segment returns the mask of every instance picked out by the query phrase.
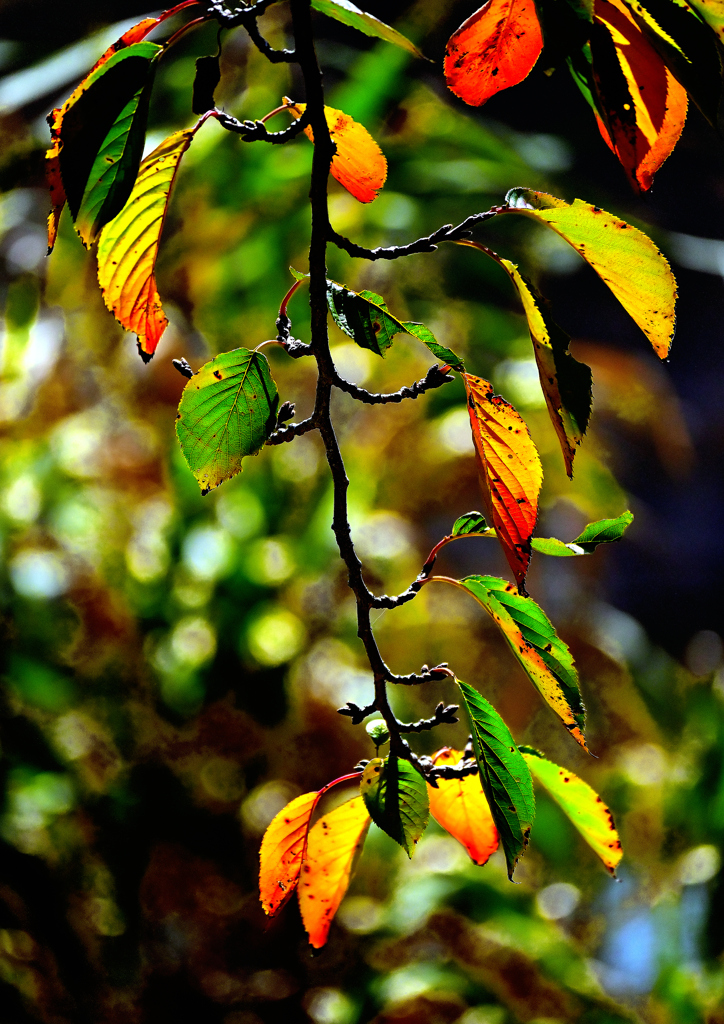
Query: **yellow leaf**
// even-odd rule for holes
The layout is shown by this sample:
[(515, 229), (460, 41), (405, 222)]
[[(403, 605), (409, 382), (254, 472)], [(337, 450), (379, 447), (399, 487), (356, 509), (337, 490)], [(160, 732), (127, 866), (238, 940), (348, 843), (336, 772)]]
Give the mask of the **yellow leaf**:
[[(332, 140), (338, 148), (330, 166), (330, 172), (341, 185), (362, 203), (368, 203), (376, 199), (379, 191), (384, 185), (387, 175), (387, 161), (379, 146), (364, 126), (354, 121), (351, 117), (340, 110), (325, 106), (325, 115)], [(284, 102), (296, 118), (301, 117), (307, 104), (295, 104), (285, 97)], [(314, 142), (312, 129), (308, 125), (304, 133)]]
[(571, 772), (552, 763), (531, 748), (523, 747), (521, 752), (533, 776), (543, 785), (587, 842), (600, 858), (610, 873), (615, 876), (615, 869), (623, 855), (620, 839), (610, 810), (588, 784)]
[(144, 361), (150, 360), (168, 323), (157, 289), (154, 273), (160, 239), (174, 181), (181, 158), (188, 149), (197, 127), (177, 132), (171, 135), (142, 162), (134, 188), (124, 208), (101, 232), (98, 248), (98, 279), (106, 305), (125, 329), (138, 335), (139, 351)]
[(538, 514), (538, 498), (542, 482), (542, 468), (538, 454), (525, 423), (513, 407), (499, 396), (494, 395), (492, 384), (473, 375), (462, 373), (468, 399), (468, 408), (478, 463), (483, 498), (488, 515), (518, 584), (518, 588), (522, 592), (531, 555), (531, 538)]
[(268, 826), (263, 838), (260, 851), (260, 868), (259, 881), (260, 897), (264, 911), (270, 916), (274, 916), (288, 900), (297, 886), (311, 817), (320, 793), (314, 791), (297, 797), (282, 809)]
[(304, 861), (298, 891), (298, 897), (302, 919), (312, 947), (319, 949), (326, 943), (332, 920), (347, 890), (356, 856), (361, 849), (371, 820), (361, 796), (357, 796), (322, 816), (309, 832), (307, 851)]
[[(431, 814), (442, 827), (463, 845), (473, 861), (479, 865), (484, 865), (499, 846), (499, 838), (488, 803), (481, 785), (480, 776), (476, 774), (456, 779), (438, 779), (438, 789), (428, 785), (428, 794)], [(436, 766), (455, 765), (463, 759), (463, 752), (449, 748), (443, 748), (431, 757)]]
[(676, 282), (667, 261), (650, 238), (641, 231), (606, 211), (577, 199), (570, 204), (548, 194), (525, 189), (513, 189), (507, 196), (509, 212), (520, 213), (550, 227), (580, 253), (608, 286), (621, 304), (646, 335), (660, 358), (667, 357), (675, 325)]

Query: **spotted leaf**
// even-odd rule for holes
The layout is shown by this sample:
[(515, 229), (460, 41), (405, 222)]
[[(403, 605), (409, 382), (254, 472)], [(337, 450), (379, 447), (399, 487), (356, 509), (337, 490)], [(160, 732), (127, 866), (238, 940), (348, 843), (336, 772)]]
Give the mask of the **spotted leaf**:
[[(486, 796), (482, 788), (479, 774), (452, 779), (439, 779), (437, 788), (428, 785), (430, 812), (440, 826), (461, 843), (476, 864), (484, 865), (499, 846), (499, 838)], [(458, 764), (463, 758), (463, 752), (445, 747), (431, 757), (435, 764), (441, 766)]]

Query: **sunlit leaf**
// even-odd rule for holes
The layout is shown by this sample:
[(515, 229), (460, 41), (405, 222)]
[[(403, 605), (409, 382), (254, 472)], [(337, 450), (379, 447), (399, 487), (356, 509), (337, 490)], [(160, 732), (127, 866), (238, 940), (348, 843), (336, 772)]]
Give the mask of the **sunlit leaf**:
[(173, 185), (180, 161), (192, 141), (196, 128), (173, 133), (143, 161), (131, 194), (124, 208), (102, 231), (98, 247), (98, 276), (105, 303), (125, 329), (138, 334), (139, 350), (145, 362), (151, 358), (168, 323), (157, 289), (154, 273), (160, 239)]
[(630, 511), (626, 511), (619, 517), (601, 520), (587, 525), (580, 535), (571, 542), (565, 543), (555, 538), (534, 538), (532, 543), (535, 550), (549, 555), (566, 556), (573, 556), (590, 554), (594, 552), (600, 544), (615, 542), (621, 539), (625, 531), (633, 520), (633, 515)]
[(559, 637), (543, 610), (530, 598), (519, 594), (511, 584), (495, 577), (474, 575), (455, 581), (455, 585), (469, 592), (491, 616), (500, 629), (512, 652), (540, 694), (556, 713), (574, 738), (587, 750), (584, 734), (585, 712), (580, 693), (577, 672), (569, 648)]
[(488, 517), (494, 528), (519, 587), (522, 592), (531, 554), (530, 541), (538, 514), (538, 498), (542, 481), (542, 469), (539, 457), (526, 425), (514, 408), (499, 396), (494, 395), (492, 384), (469, 374), (463, 374), (483, 497)]
[[(438, 788), (428, 785), (428, 796), (430, 804), (430, 813), (443, 828), (463, 845), (473, 861), (483, 866), (499, 846), (499, 838), (486, 796), (482, 788), (479, 775), (468, 775), (458, 779), (438, 779)], [(463, 758), (463, 752), (445, 747), (431, 757), (436, 765), (457, 765)]]
[(546, 302), (529, 281), (520, 272), (517, 266), (479, 243), (466, 241), (461, 243), (478, 249), (490, 256), (508, 273), (519, 295), (527, 320), (542, 388), (552, 423), (559, 439), (568, 475), (572, 476), (576, 445), (580, 444), (589, 422), (592, 403), (592, 373), (588, 366), (576, 360), (569, 351), (569, 337), (552, 319)]
[(183, 454), (204, 494), (241, 471), (243, 457), (257, 454), (277, 425), (278, 393), (265, 356), (261, 353), (242, 348), (216, 356), (189, 379), (183, 392), (176, 421), (176, 431)]
[(724, 3), (720, 0), (690, 0), (690, 5), (710, 27), (715, 32), (721, 43), (724, 43)]
[[(336, 152), (331, 162), (330, 169), (332, 176), (360, 202), (367, 203), (375, 200), (387, 177), (387, 161), (379, 146), (365, 127), (340, 110), (325, 106), (325, 114), (331, 138), (336, 146)], [(284, 102), (295, 117), (300, 118), (306, 107), (305, 103), (294, 104), (285, 97)], [(308, 126), (303, 130), (310, 140), (314, 142), (312, 128)]]
[(682, 132), (686, 117), (688, 101), (686, 91), (673, 76), (621, 0), (596, 0), (595, 15), (598, 23), (606, 26), (611, 35), (628, 88), (631, 103), (635, 117), (632, 126), (629, 109), (618, 116), (611, 103), (607, 103), (608, 116), (602, 134), (619, 159), (635, 187), (645, 191), (651, 187), (654, 175), (673, 150)]
[(299, 796), (284, 807), (275, 817), (267, 828), (261, 844), (259, 885), (261, 902), (266, 914), (274, 916), (292, 895), (298, 883), (310, 821), (319, 793), (315, 791)]
[(511, 880), (517, 860), (527, 846), (535, 815), (535, 803), (530, 772), (505, 723), (488, 701), (471, 686), (458, 680), (469, 719), (480, 773), (479, 778), (505, 853), (508, 875)]
[(454, 524), (451, 533), (452, 537), (471, 535), (486, 535), (494, 532), (487, 524), (486, 519), (478, 512), (474, 511), (465, 514), (457, 519)]
[(360, 346), (384, 357), (395, 335), (399, 333), (409, 334), (425, 344), (435, 357), (457, 369), (463, 370), (463, 363), (451, 350), (439, 344), (432, 333), (425, 325), (409, 322), (402, 322), (391, 314), (383, 297), (367, 289), (357, 293), (333, 281), (328, 281), (327, 299), (330, 310), (337, 326)]
[(480, 106), (496, 93), (521, 82), (530, 73), (541, 52), (543, 40), (534, 0), (488, 0), (488, 2), (465, 21), (450, 38), (447, 44), (444, 69), (447, 84), (453, 93), (471, 105)]
[(322, 816), (310, 830), (297, 893), (303, 922), (313, 948), (321, 948), (326, 943), (331, 922), (347, 890), (356, 856), (360, 852), (371, 820), (361, 796), (357, 796)]
[(521, 752), (534, 778), (541, 783), (603, 862), (609, 872), (615, 877), (615, 870), (623, 855), (620, 839), (610, 810), (588, 784), (571, 772), (545, 759), (538, 751), (528, 747), (521, 747)]
[(311, 0), (312, 8), (342, 23), (358, 30), (369, 36), (375, 37), (394, 44), (416, 56), (425, 59), (423, 54), (415, 47), (413, 43), (398, 31), (366, 12), (361, 10), (348, 0)]
[(668, 263), (656, 246), (643, 232), (601, 209), (577, 199), (570, 204), (545, 193), (524, 189), (512, 189), (506, 198), (510, 211), (522, 214), (550, 227), (580, 253), (599, 275), (648, 338), (659, 356), (664, 359), (668, 353), (675, 326), (676, 283)]
[(374, 758), (369, 762), (364, 770), (360, 784), (361, 794), (372, 820), (404, 849), (410, 858), (427, 825), (429, 817), (429, 808), (426, 782), (407, 760), (391, 755), (384, 759)]

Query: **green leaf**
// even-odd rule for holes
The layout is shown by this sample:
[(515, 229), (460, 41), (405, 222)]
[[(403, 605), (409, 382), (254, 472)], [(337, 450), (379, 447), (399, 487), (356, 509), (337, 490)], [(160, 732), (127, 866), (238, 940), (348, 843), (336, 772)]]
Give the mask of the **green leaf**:
[(294, 267), (290, 266), (289, 268), (290, 272), (296, 281), (300, 282), (305, 280), (310, 277), (309, 273), (305, 274), (296, 270)]
[(85, 246), (89, 248), (104, 225), (114, 218), (123, 208), (133, 189), (143, 153), (153, 75), (151, 72), (145, 85), (138, 89), (128, 102), (106, 136), (92, 166), (76, 221), (76, 228)]
[(465, 514), (457, 519), (454, 524), (451, 533), (451, 537), (464, 536), (472, 534), (479, 535), (495, 535), (495, 531), (489, 526), (481, 513), (474, 511)]
[[(115, 125), (126, 109), (151, 81), (155, 59), (161, 51), (161, 47), (151, 42), (140, 42), (120, 50), (103, 63), (85, 82), (85, 90), (65, 113), (60, 128), (61, 147), (59, 155), (60, 171), (71, 214), (75, 221), (78, 217), (99, 150), (109, 142)], [(124, 163), (126, 183), (130, 165)], [(131, 179), (128, 194), (134, 183)]]
[(460, 372), (464, 372), (465, 368), (461, 359), (451, 350), (439, 344), (432, 333), (425, 325), (411, 322), (404, 322), (402, 325), (406, 332), (410, 334), (426, 345), (433, 355), (442, 362), (451, 366), (451, 368)]
[(523, 746), (520, 751), (534, 778), (542, 784), (586, 841), (601, 859), (609, 872), (615, 877), (615, 869), (624, 854), (611, 812), (598, 795), (588, 784), (573, 773), (545, 759), (541, 753), (533, 748)]
[(512, 737), (508, 728), (490, 703), (471, 686), (458, 680), (471, 728), (481, 782), (503, 845), (509, 877), (511, 880), (517, 860), (527, 845), (535, 814), (535, 803), (530, 772)]
[(241, 348), (231, 352), (220, 354), (202, 367), (187, 383), (183, 392), (176, 421), (176, 431), (185, 458), (204, 494), (240, 472), (243, 457), (257, 454), (276, 426), (278, 395), (265, 355)]
[(427, 825), (429, 817), (429, 804), (425, 780), (407, 760), (390, 755), (384, 759), (374, 758), (365, 767), (360, 784), (360, 790), (369, 813), (373, 821), (405, 850), (410, 858)]
[(514, 655), (538, 691), (559, 716), (573, 737), (587, 750), (584, 734), (585, 712), (578, 685), (578, 675), (569, 648), (559, 637), (543, 610), (529, 597), (521, 595), (512, 584), (496, 577), (475, 575), (456, 581), (456, 585), (468, 591), (492, 617), (500, 629)]
[(427, 59), (414, 45), (411, 41), (399, 32), (368, 13), (361, 10), (348, 0), (311, 0), (311, 6), (316, 10), (342, 23), (358, 30), (369, 36), (375, 37), (397, 45), (417, 57)]
[[(724, 43), (724, 5), (722, 5), (721, 0), (690, 0), (691, 6), (715, 33), (721, 43)], [(677, 5), (681, 7), (681, 0), (676, 0)]]
[(662, 359), (668, 355), (675, 324), (676, 282), (667, 261), (652, 241), (643, 232), (601, 209), (577, 199), (571, 204), (547, 194), (523, 188), (509, 190), (506, 199), (510, 213), (519, 213), (551, 228), (572, 246), (599, 275), (648, 338), (657, 354)]
[(438, 344), (431, 331), (425, 325), (409, 322), (403, 323), (391, 314), (383, 297), (367, 289), (357, 293), (333, 281), (328, 281), (327, 297), (330, 310), (337, 326), (360, 346), (383, 357), (397, 333), (406, 333), (423, 342), (437, 358), (457, 369), (464, 369), (462, 361), (450, 350)]
[(633, 514), (629, 511), (614, 519), (605, 519), (587, 525), (582, 533), (573, 541), (565, 543), (556, 538), (533, 538), (532, 545), (534, 549), (544, 554), (556, 556), (569, 557), (592, 554), (600, 544), (614, 542), (620, 540), (627, 528), (633, 520)]

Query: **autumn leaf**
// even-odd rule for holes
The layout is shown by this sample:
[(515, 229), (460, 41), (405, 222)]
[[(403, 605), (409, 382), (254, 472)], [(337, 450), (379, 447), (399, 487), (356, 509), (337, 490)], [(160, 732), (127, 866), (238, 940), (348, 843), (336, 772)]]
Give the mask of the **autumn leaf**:
[(356, 29), (369, 36), (375, 37), (394, 44), (407, 51), (418, 58), (426, 59), (422, 54), (407, 37), (370, 14), (361, 10), (348, 0), (311, 0), (312, 8), (348, 26)]
[(309, 832), (306, 851), (297, 892), (302, 919), (312, 946), (318, 949), (325, 945), (332, 920), (347, 890), (355, 860), (363, 845), (371, 820), (361, 796), (357, 796), (319, 818)]
[(545, 300), (521, 273), (516, 265), (477, 242), (464, 241), (459, 243), (478, 249), (491, 257), (506, 271), (518, 292), (526, 317), (542, 388), (552, 423), (559, 439), (568, 475), (572, 477), (576, 446), (580, 444), (589, 422), (592, 403), (592, 374), (589, 367), (575, 359), (569, 350), (570, 339), (552, 318)]
[(333, 281), (327, 281), (327, 298), (330, 311), (337, 326), (360, 346), (384, 357), (397, 333), (409, 334), (427, 346), (434, 356), (455, 369), (464, 370), (463, 363), (455, 353), (438, 343), (430, 330), (423, 324), (400, 321), (391, 314), (383, 297), (367, 289), (357, 293)]
[[(325, 115), (331, 138), (336, 146), (336, 152), (331, 162), (330, 169), (332, 176), (360, 202), (368, 203), (376, 199), (379, 191), (384, 185), (387, 175), (387, 161), (379, 146), (366, 129), (342, 111), (325, 106)], [(307, 106), (303, 103), (296, 104), (284, 97), (284, 103), (296, 118), (300, 118)], [(310, 140), (314, 142), (312, 128), (308, 126), (303, 130)]]
[(535, 814), (535, 803), (530, 772), (507, 727), (492, 705), (470, 685), (458, 680), (470, 723), (482, 787), (504, 850), (510, 880), (518, 859), (527, 845)]
[(675, 325), (676, 282), (667, 261), (653, 242), (643, 232), (601, 209), (577, 199), (571, 204), (547, 194), (526, 189), (512, 189), (506, 197), (507, 207), (505, 212), (518, 213), (550, 227), (573, 247), (599, 275), (648, 338), (660, 359), (667, 357)]
[[(431, 815), (446, 831), (463, 845), (473, 861), (483, 866), (499, 846), (499, 838), (488, 803), (481, 785), (480, 776), (476, 774), (453, 779), (438, 778), (438, 788), (428, 785), (428, 795)], [(445, 747), (431, 757), (435, 765), (457, 765), (463, 758), (463, 752)]]
[(305, 845), (311, 817), (318, 798), (319, 792), (315, 791), (299, 796), (284, 807), (275, 817), (267, 828), (261, 844), (259, 885), (261, 902), (265, 913), (270, 916), (275, 916), (295, 890), (299, 879)]
[(168, 322), (161, 305), (154, 274), (159, 245), (172, 188), (182, 156), (188, 148), (199, 125), (194, 128), (173, 133), (143, 161), (128, 201), (119, 214), (103, 228), (98, 245), (98, 278), (106, 305), (124, 328), (137, 334), (140, 354), (146, 362), (152, 357)]
[(218, 355), (206, 364), (188, 380), (183, 392), (176, 421), (176, 431), (183, 454), (204, 494), (241, 471), (243, 457), (257, 454), (277, 425), (278, 393), (265, 356), (261, 353), (242, 348)]
[(429, 809), (426, 784), (418, 772), (407, 760), (390, 755), (384, 759), (374, 758), (365, 767), (360, 784), (361, 794), (372, 820), (404, 849), (410, 858), (428, 823)]
[[(688, 102), (686, 91), (667, 68), (659, 55), (638, 26), (635, 19), (621, 0), (595, 0), (595, 20), (609, 30), (626, 83), (633, 110), (616, 111), (611, 103), (606, 104), (607, 117), (605, 124), (599, 119), (599, 127), (605, 140), (617, 156), (635, 187), (643, 192), (650, 188), (654, 175), (673, 150), (682, 132), (686, 117)], [(630, 116), (633, 111), (633, 125)]]
[(521, 752), (534, 778), (541, 783), (561, 808), (586, 841), (601, 859), (609, 872), (615, 877), (615, 869), (624, 854), (611, 812), (589, 785), (573, 773), (545, 759), (538, 751), (528, 747), (521, 747)]
[(543, 45), (541, 30), (533, 0), (490, 0), (465, 21), (447, 42), (444, 71), (447, 84), (453, 93), (471, 105), (480, 106), (496, 93), (523, 81), (535, 65)]
[(526, 425), (514, 408), (499, 396), (495, 396), (491, 383), (468, 374), (462, 374), (468, 398), (468, 407), (479, 470), (482, 493), (488, 517), (495, 529), (520, 590), (524, 592), (525, 579), (531, 555), (530, 541), (538, 514), (538, 498), (542, 482), (542, 469), (539, 457)]
[(529, 597), (517, 593), (511, 584), (495, 577), (474, 575), (458, 580), (439, 578), (466, 591), (477, 600), (496, 622), (511, 650), (533, 684), (579, 744), (587, 749), (584, 735), (585, 711), (580, 694), (577, 671), (569, 649), (559, 637), (543, 610)]

